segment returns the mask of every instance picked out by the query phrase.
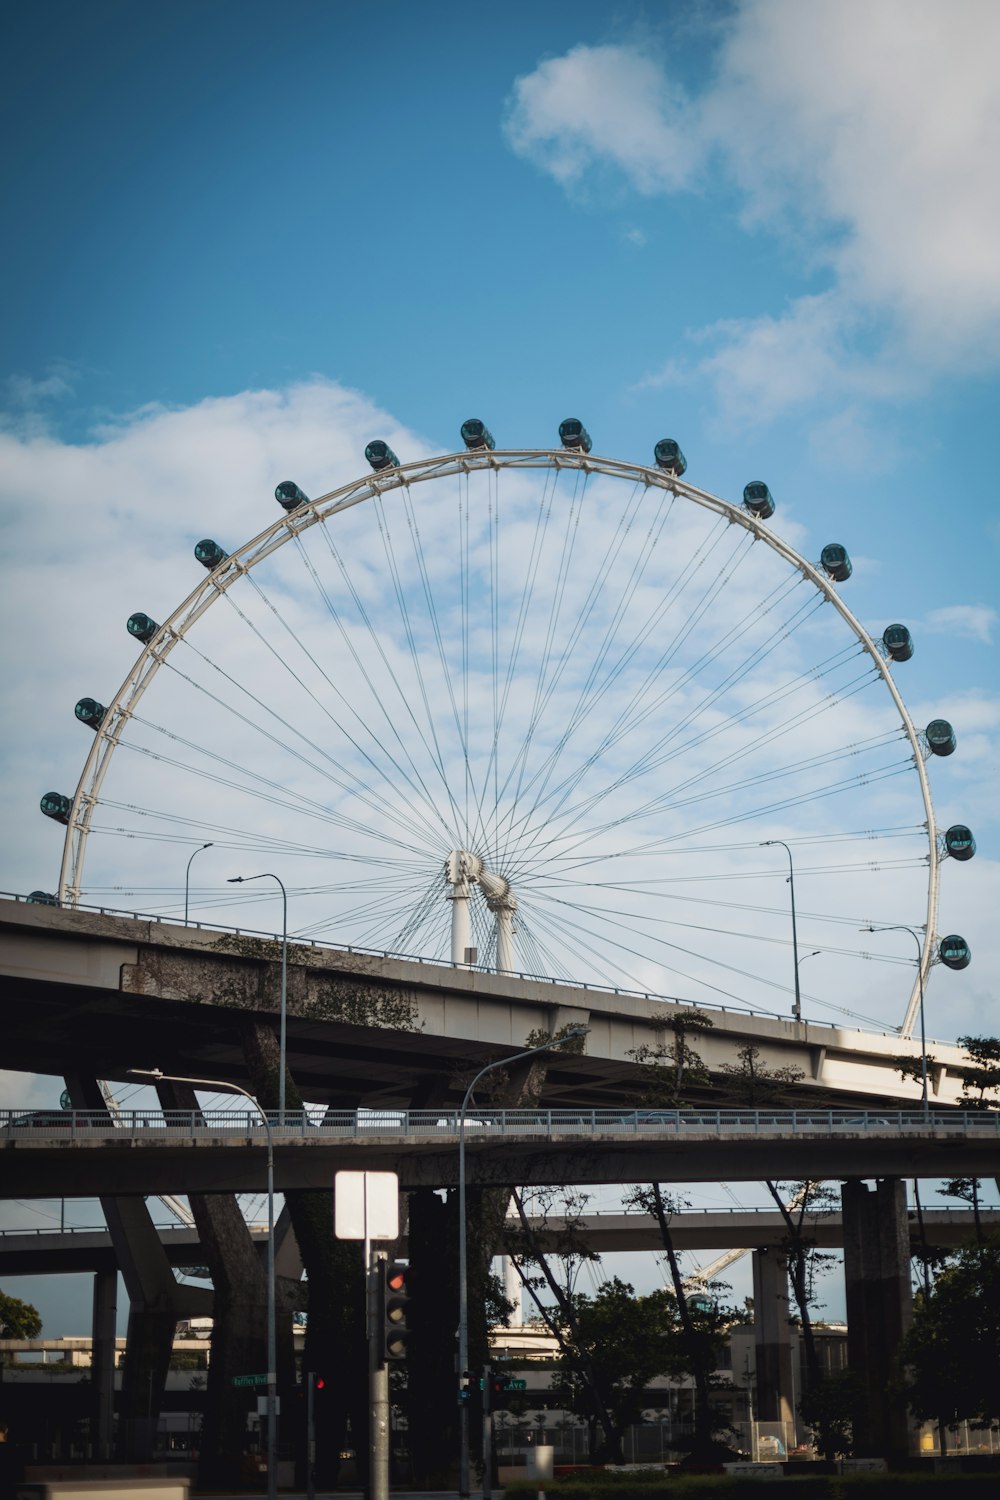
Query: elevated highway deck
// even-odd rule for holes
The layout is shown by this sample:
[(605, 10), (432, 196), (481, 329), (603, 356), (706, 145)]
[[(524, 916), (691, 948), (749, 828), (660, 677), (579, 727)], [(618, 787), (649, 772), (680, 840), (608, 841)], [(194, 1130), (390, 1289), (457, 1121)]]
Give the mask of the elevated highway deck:
[[(547, 1059), (546, 1102), (556, 1105), (633, 1103), (637, 1087), (635, 1049), (655, 1044), (686, 1001), (426, 962), (393, 955), (290, 942), (287, 991), (289, 1067), (305, 1099), (337, 1108), (459, 1103), (471, 1060), (486, 1061), (522, 1047), (529, 1034), (575, 1024), (589, 1027), (584, 1056), (553, 1054)], [(280, 941), (253, 934), (188, 927), (150, 919), (0, 899), (0, 1012), (6, 1068), (63, 1076), (71, 1070), (122, 1082), (134, 1066), (248, 1084), (240, 1024), (252, 1018), (274, 1023), (279, 1004)], [(899, 1057), (919, 1061), (920, 1043), (896, 1035), (715, 1007), (701, 1008), (711, 1028), (698, 1037), (698, 1051), (714, 1075), (749, 1043), (758, 1048), (764, 1065), (802, 1073), (792, 1095), (803, 1103), (917, 1104), (921, 1086), (898, 1071)], [(955, 1043), (928, 1042), (930, 1099), (941, 1106), (960, 1102), (964, 1052)]]

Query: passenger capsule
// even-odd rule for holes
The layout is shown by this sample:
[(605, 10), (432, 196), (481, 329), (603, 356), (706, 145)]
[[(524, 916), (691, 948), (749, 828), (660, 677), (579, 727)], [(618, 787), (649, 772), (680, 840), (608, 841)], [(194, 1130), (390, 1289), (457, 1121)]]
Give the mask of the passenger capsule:
[(654, 450), (654, 457), (657, 467), (677, 477), (681, 477), (686, 471), (687, 465), (686, 460), (677, 442), (672, 439), (667, 438), (657, 441)]
[(207, 570), (211, 571), (226, 559), (228, 555), (215, 540), (205, 538), (197, 543), (194, 549), (194, 556)]
[(44, 815), (64, 825), (68, 825), (72, 804), (71, 799), (61, 794), (50, 792), (41, 797), (40, 808)]
[(107, 711), (104, 705), (89, 697), (85, 697), (78, 701), (75, 707), (75, 714), (79, 721), (96, 731), (102, 723)]
[(963, 862), (972, 858), (976, 851), (976, 842), (971, 830), (965, 825), (953, 825), (947, 829), (944, 838), (947, 854), (955, 859)]
[(495, 450), (495, 441), (490, 431), (480, 419), (473, 418), (465, 421), (461, 427), (461, 437), (467, 449), (472, 450), (486, 449), (491, 451)]
[(882, 636), (884, 647), (893, 661), (907, 661), (913, 656), (914, 648), (911, 634), (907, 627), (897, 623), (887, 627)]
[(309, 497), (292, 481), (283, 481), (276, 486), (275, 497), (278, 502), (286, 511), (291, 512), (309, 501)]
[(952, 755), (957, 747), (957, 737), (953, 728), (949, 722), (942, 719), (937, 719), (928, 724), (925, 731), (925, 736), (930, 750), (933, 754), (944, 757)]
[(577, 450), (586, 453), (590, 453), (592, 448), (592, 441), (589, 434), (579, 419), (571, 418), (562, 421), (559, 425), (559, 436), (563, 447), (568, 450)]
[(832, 543), (826, 545), (822, 550), (820, 559), (821, 565), (828, 575), (836, 582), (844, 582), (852, 575), (853, 567), (846, 549), (840, 544)]
[(148, 643), (160, 629), (160, 625), (144, 613), (138, 612), (129, 617), (127, 624), (127, 629), (132, 636), (144, 643)]
[(374, 471), (378, 472), (390, 467), (398, 467), (400, 462), (397, 456), (385, 441), (379, 440), (374, 440), (366, 446), (365, 457)]
[(744, 506), (753, 514), (761, 519), (769, 519), (775, 513), (775, 504), (768, 487), (763, 481), (752, 481), (745, 486), (743, 493)]
[(28, 904), (41, 904), (55, 906), (59, 904), (55, 894), (39, 890), (30, 892), (26, 899)]
[(965, 939), (958, 935), (952, 934), (942, 939), (939, 946), (939, 958), (944, 965), (954, 970), (961, 970), (967, 968), (971, 961), (971, 950)]

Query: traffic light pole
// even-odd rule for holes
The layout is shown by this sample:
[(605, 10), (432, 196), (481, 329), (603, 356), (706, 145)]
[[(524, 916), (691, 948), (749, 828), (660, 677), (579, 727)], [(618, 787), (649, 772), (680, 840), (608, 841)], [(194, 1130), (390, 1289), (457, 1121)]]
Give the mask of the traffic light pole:
[(315, 1500), (315, 1463), (316, 1453), (315, 1430), (315, 1372), (309, 1371), (307, 1377), (306, 1391), (307, 1397), (307, 1443), (306, 1447), (307, 1457), (306, 1467), (307, 1481), (307, 1500)]
[(488, 1364), (483, 1367), (482, 1392), (483, 1431), (482, 1442), (483, 1468), (482, 1487), (482, 1500), (492, 1500), (492, 1482), (493, 1460), (492, 1444), (493, 1434), (492, 1409), (492, 1375), (491, 1368)]
[(381, 1251), (372, 1254), (369, 1240), (364, 1240), (368, 1319), (370, 1432), (369, 1437), (369, 1500), (389, 1500), (389, 1375), (383, 1349), (382, 1302), (381, 1279), (384, 1275), (386, 1254)]

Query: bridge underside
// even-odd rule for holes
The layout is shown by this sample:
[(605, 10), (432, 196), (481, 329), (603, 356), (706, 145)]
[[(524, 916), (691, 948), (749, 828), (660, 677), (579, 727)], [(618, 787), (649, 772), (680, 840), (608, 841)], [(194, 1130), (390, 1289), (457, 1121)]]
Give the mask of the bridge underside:
[[(581, 1024), (589, 1028), (584, 1057), (553, 1054), (546, 1061), (545, 1103), (553, 1107), (632, 1105), (641, 1086), (634, 1050), (666, 1039), (678, 1002), (382, 956), (295, 945), (289, 947), (287, 995), (288, 1066), (305, 1099), (337, 1108), (458, 1106), (473, 1065), (521, 1048), (529, 1035)], [(5, 1068), (64, 1076), (72, 1070), (123, 1083), (133, 1067), (248, 1084), (242, 1036), (248, 1023), (275, 1024), (279, 1000), (280, 942), (233, 933), (218, 933), (120, 917), (0, 900), (0, 1008)], [(757, 1047), (763, 1066), (799, 1070), (801, 1081), (785, 1090), (788, 1105), (916, 1103), (920, 1085), (899, 1072), (898, 1057), (919, 1058), (919, 1046), (898, 1037), (718, 1009), (703, 1012), (711, 1027), (697, 1037), (697, 1049), (715, 1078), (747, 1044)], [(958, 1102), (964, 1056), (955, 1044), (932, 1043), (930, 1075), (932, 1103)], [(692, 1103), (719, 1104), (718, 1089), (706, 1089)]]

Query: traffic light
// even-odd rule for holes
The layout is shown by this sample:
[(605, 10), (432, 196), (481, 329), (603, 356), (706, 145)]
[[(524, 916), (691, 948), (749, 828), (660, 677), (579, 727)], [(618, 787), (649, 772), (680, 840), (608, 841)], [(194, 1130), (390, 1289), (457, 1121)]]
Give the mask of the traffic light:
[(409, 1325), (412, 1284), (412, 1271), (408, 1265), (396, 1262), (390, 1263), (380, 1262), (382, 1269), (383, 1346), (383, 1358), (390, 1362), (405, 1359), (412, 1331)]
[(501, 1411), (507, 1408), (510, 1389), (507, 1376), (502, 1374), (491, 1374), (489, 1378), (487, 1411)]

